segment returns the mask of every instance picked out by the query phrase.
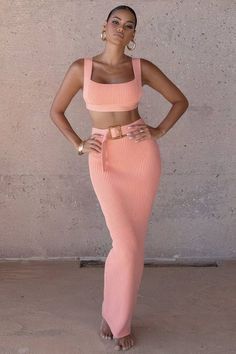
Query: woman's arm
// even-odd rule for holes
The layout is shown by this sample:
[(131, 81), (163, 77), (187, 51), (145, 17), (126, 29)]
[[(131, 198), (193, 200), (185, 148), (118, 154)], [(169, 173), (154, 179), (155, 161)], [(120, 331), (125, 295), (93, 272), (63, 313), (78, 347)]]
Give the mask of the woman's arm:
[(172, 106), (164, 120), (160, 123), (158, 127), (154, 128), (154, 134), (158, 137), (163, 135), (171, 128), (187, 109), (189, 103), (187, 99), (181, 91), (176, 87), (172, 81), (168, 79), (162, 71), (155, 65), (151, 62), (147, 60), (142, 58), (141, 60), (142, 74), (142, 78), (143, 84), (146, 84), (157, 91), (169, 101), (174, 106)]
[(77, 148), (82, 141), (82, 140), (75, 132), (72, 128), (68, 120), (65, 116), (64, 113), (75, 94), (83, 87), (83, 59), (78, 59), (70, 65), (60, 86), (53, 101), (50, 111), (50, 116), (52, 120), (59, 129), (68, 140)]

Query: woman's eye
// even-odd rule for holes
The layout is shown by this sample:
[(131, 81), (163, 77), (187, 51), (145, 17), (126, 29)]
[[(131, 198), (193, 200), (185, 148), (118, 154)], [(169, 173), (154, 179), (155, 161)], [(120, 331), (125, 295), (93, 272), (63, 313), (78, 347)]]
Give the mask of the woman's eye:
[[(135, 28), (131, 25), (126, 25), (126, 27), (130, 29), (134, 29)], [(119, 21), (115, 20), (112, 20), (112, 23), (115, 24), (119, 24)]]

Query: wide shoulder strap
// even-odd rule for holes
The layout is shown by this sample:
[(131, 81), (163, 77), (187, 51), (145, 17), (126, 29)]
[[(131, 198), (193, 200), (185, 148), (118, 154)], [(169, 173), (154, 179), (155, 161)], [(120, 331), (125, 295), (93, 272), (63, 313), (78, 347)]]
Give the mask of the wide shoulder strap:
[(142, 85), (141, 70), (141, 62), (140, 58), (132, 58), (133, 62), (133, 67), (135, 72), (135, 76), (139, 85), (141, 86)]
[(92, 59), (87, 57), (88, 58), (84, 58), (84, 86), (86, 86), (91, 76), (92, 66)]

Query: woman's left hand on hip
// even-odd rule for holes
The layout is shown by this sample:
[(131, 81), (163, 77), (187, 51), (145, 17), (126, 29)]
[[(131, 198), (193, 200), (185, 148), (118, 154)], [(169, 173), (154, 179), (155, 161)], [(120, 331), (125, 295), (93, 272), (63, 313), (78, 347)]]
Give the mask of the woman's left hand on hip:
[(138, 142), (146, 139), (155, 138), (155, 132), (156, 134), (155, 128), (152, 127), (146, 124), (132, 124), (132, 126), (128, 127), (128, 132), (127, 134), (129, 139), (135, 139), (135, 142)]

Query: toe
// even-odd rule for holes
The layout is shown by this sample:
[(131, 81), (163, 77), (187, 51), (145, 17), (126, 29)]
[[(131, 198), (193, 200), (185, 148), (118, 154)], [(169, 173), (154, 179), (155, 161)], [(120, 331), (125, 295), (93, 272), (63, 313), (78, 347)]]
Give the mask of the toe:
[(117, 344), (114, 348), (115, 350), (120, 351), (122, 349), (121, 345)]
[(127, 350), (131, 347), (130, 346), (129, 342), (125, 342), (123, 348), (123, 350)]
[(113, 348), (116, 350), (120, 350), (124, 351), (129, 349), (133, 346), (134, 342), (132, 338), (133, 337), (129, 337), (127, 338), (123, 338), (119, 340), (116, 341), (116, 346)]
[(133, 345), (134, 343), (132, 338), (128, 338), (125, 343), (124, 350), (126, 350), (130, 349)]

